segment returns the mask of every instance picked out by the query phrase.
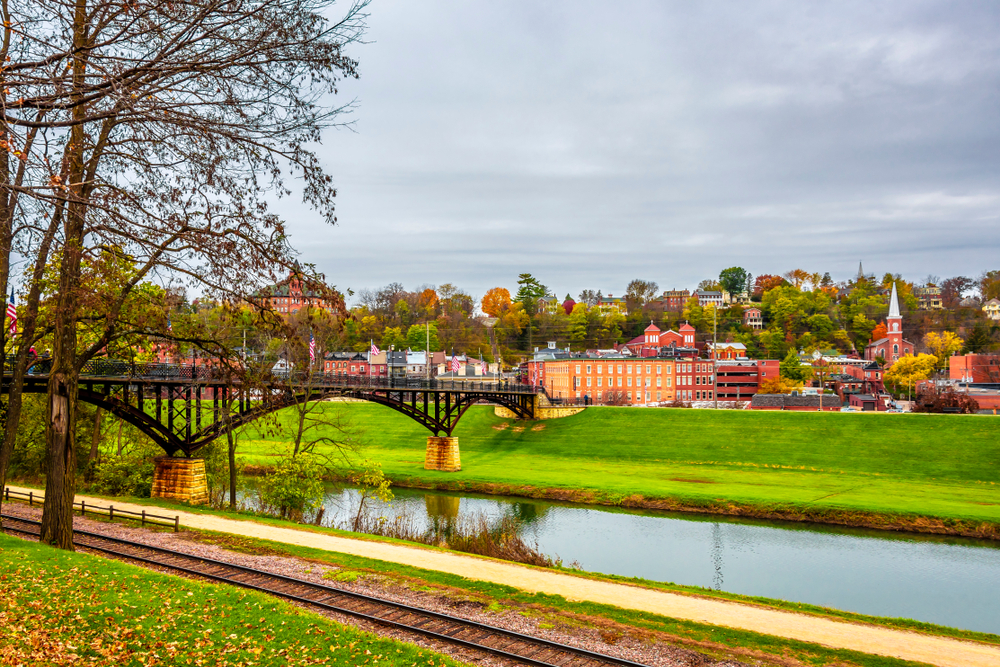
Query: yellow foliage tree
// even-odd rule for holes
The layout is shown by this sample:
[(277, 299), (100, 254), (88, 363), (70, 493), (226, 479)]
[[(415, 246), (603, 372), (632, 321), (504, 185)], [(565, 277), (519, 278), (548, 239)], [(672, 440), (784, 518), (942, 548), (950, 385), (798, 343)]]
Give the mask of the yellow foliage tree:
[(915, 356), (911, 355), (904, 356), (897, 360), (885, 374), (884, 379), (885, 384), (891, 386), (899, 393), (905, 388), (909, 394), (917, 382), (928, 379), (937, 368), (938, 359), (936, 356), (923, 353)]
[(929, 332), (922, 338), (925, 345), (937, 358), (940, 367), (943, 367), (949, 357), (961, 350), (965, 341), (952, 331), (944, 331), (939, 333), (935, 332)]
[(787, 394), (794, 390), (801, 389), (803, 383), (793, 381), (783, 377), (777, 376), (778, 377), (768, 378), (761, 383), (757, 393), (762, 394)]

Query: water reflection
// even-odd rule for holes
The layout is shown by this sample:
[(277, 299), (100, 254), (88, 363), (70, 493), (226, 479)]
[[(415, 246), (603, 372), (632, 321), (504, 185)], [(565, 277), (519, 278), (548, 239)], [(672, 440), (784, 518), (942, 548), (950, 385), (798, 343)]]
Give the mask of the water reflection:
[[(480, 514), (495, 519), (510, 515), (522, 521), (522, 536), (549, 555), (580, 563), (585, 570), (700, 586), (743, 594), (803, 602), (880, 616), (903, 617), (979, 631), (1000, 633), (1000, 608), (995, 593), (1000, 587), (1000, 551), (994, 543), (953, 538), (906, 536), (873, 531), (650, 512), (640, 512), (501, 497), (451, 494), (396, 488), (396, 500), (387, 505), (376, 504), (376, 511), (390, 519), (405, 515), (418, 527), (444, 539), (463, 516)], [(339, 523), (356, 507), (358, 494), (351, 488), (331, 487), (326, 500), (326, 515)]]

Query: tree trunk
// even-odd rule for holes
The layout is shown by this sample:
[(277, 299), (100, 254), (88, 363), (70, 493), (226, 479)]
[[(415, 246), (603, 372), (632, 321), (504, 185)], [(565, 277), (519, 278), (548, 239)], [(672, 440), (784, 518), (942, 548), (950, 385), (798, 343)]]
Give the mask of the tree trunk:
[(227, 428), (229, 479), (229, 508), (235, 510), (237, 502), (237, 472), (235, 452), (236, 452), (236, 440), (231, 429)]
[(72, 60), (74, 93), (70, 97), (75, 103), (72, 113), (77, 124), (72, 127), (64, 158), (68, 177), (65, 189), (67, 202), (56, 306), (54, 314), (53, 363), (48, 386), (48, 420), (46, 434), (48, 449), (48, 465), (40, 541), (73, 551), (73, 520), (72, 505), (75, 494), (76, 471), (75, 434), (79, 371), (77, 363), (77, 342), (76, 316), (79, 308), (76, 294), (80, 281), (88, 193), (85, 175), (84, 153), (87, 140), (84, 130), (87, 110), (83, 92), (86, 82), (86, 61), (89, 51), (88, 27), (89, 23), (86, 0), (76, 0), (73, 23), (73, 41), (76, 52)]
[(87, 461), (88, 468), (92, 465), (98, 463), (99, 449), (99, 445), (101, 437), (101, 428), (103, 413), (103, 409), (98, 407), (95, 414), (91, 440), (91, 446)]

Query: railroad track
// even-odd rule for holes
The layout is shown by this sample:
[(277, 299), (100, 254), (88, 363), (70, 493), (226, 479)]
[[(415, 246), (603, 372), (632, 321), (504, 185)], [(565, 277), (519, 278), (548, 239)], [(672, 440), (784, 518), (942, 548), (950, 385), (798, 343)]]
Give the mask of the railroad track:
[[(255, 590), (312, 607), (340, 613), (382, 625), (415, 633), (446, 643), (485, 652), (535, 667), (597, 667), (601, 666), (646, 667), (638, 663), (408, 605), (286, 576), (166, 549), (80, 530), (74, 530), (74, 544), (93, 551), (161, 567), (209, 580)], [(3, 514), (3, 531), (38, 537), (40, 531), (40, 522)]]

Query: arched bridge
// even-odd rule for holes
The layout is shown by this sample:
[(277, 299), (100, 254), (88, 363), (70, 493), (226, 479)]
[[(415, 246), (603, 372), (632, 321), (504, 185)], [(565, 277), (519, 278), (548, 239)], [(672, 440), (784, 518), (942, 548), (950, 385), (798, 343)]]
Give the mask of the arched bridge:
[[(303, 402), (335, 397), (351, 397), (382, 404), (406, 415), (428, 428), (433, 435), (450, 436), (462, 415), (474, 403), (489, 403), (504, 406), (523, 419), (535, 418), (542, 388), (510, 382), (481, 382), (471, 378), (464, 380), (422, 380), (403, 378), (380, 378), (324, 373), (272, 377), (270, 381), (248, 385), (223, 381), (214, 368), (159, 363), (137, 364), (111, 359), (95, 359), (84, 365), (79, 382), (79, 400), (102, 408), (136, 427), (172, 456), (182, 453), (188, 457), (220, 436), (266, 414)], [(47, 393), (48, 372), (43, 362), (35, 365), (25, 378), (24, 393)], [(9, 391), (11, 374), (3, 375), (2, 394)]]

